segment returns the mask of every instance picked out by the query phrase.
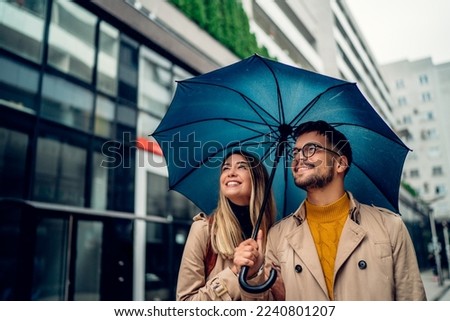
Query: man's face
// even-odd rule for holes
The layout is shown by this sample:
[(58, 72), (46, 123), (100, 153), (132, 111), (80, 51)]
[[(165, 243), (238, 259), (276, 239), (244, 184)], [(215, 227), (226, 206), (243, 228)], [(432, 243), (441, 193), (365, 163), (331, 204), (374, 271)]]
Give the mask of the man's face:
[[(322, 188), (329, 184), (335, 177), (335, 163), (334, 158), (338, 157), (337, 155), (320, 147), (323, 147), (329, 149), (333, 149), (327, 142), (326, 137), (316, 132), (310, 132), (299, 136), (294, 147), (299, 151), (292, 161), (292, 171), (295, 183), (299, 187), (307, 191), (313, 189)], [(313, 155), (307, 158), (304, 156), (301, 150), (305, 145), (310, 143), (316, 144), (318, 146)]]

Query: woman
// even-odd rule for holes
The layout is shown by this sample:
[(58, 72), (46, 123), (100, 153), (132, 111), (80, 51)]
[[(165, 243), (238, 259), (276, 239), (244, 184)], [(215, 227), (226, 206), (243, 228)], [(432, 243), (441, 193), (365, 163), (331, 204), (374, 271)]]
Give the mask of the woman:
[[(241, 300), (240, 289), (237, 274), (239, 273), (238, 269), (233, 263), (234, 249), (244, 240), (250, 238), (255, 223), (258, 217), (268, 179), (267, 171), (257, 158), (243, 151), (234, 151), (226, 157), (221, 167), (219, 201), (216, 209), (208, 218), (203, 212), (195, 216), (185, 246), (179, 272), (176, 300)], [(260, 227), (264, 237), (275, 219), (275, 204), (272, 194), (268, 201)], [(265, 249), (265, 236), (262, 243)], [(211, 265), (212, 269), (207, 267)]]

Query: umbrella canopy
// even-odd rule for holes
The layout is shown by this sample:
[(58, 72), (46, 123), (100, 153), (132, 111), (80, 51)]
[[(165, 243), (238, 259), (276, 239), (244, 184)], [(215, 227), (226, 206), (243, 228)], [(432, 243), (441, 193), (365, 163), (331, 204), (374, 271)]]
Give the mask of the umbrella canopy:
[(273, 189), (278, 211), (278, 219), (294, 211), (306, 195), (304, 191), (295, 186), (290, 169), (290, 153), (294, 143), (293, 130), (301, 123), (313, 120), (323, 120), (334, 126), (349, 139), (353, 152), (353, 162), (345, 181), (346, 189), (352, 192), (360, 202), (377, 205), (398, 212), (398, 199), (401, 174), (405, 158), (409, 150), (360, 92), (356, 84), (283, 64), (257, 55), (252, 56), (236, 63), (205, 74), (178, 82), (176, 91), (168, 111), (152, 135), (161, 146), (168, 168), (170, 189), (178, 191), (194, 202), (198, 207), (207, 213), (211, 213), (217, 205), (221, 161), (235, 147), (260, 155), (270, 174), (277, 164), (278, 169), (274, 172)]

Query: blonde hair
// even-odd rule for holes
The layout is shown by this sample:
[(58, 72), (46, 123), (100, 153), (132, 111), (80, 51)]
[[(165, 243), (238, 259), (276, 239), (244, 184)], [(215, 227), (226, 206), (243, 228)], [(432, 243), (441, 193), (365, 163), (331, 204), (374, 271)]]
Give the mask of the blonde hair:
[[(219, 254), (224, 258), (233, 258), (234, 250), (244, 239), (242, 229), (238, 221), (231, 208), (227, 198), (219, 191), (219, 199), (217, 207), (213, 214), (214, 218), (211, 229), (211, 244), (215, 252)], [(252, 226), (254, 227), (258, 217), (263, 200), (266, 186), (268, 179), (268, 174), (264, 166), (258, 158), (246, 152), (238, 150), (231, 153), (224, 158), (224, 162), (231, 154), (238, 154), (244, 157), (248, 161), (251, 177), (252, 188), (249, 207)], [(276, 210), (274, 198), (272, 192), (270, 192), (268, 201), (267, 201), (260, 227), (263, 232), (263, 251), (265, 250), (267, 233), (269, 229), (274, 223), (276, 214)]]

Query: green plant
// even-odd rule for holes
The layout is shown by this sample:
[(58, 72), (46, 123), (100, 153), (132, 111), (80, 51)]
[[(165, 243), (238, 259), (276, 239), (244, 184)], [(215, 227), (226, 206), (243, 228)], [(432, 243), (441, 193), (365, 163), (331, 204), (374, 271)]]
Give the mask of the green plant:
[(255, 53), (257, 53), (263, 56), (270, 57), (267, 48), (258, 46), (255, 35), (250, 31), (248, 18), (239, 0), (168, 0), (188, 17), (217, 40), (234, 53), (241, 58), (245, 58)]
[(410, 196), (417, 197), (418, 197), (419, 194), (418, 193), (415, 189), (406, 182), (404, 181), (402, 181), (401, 184), (405, 189), (407, 191), (412, 195)]

